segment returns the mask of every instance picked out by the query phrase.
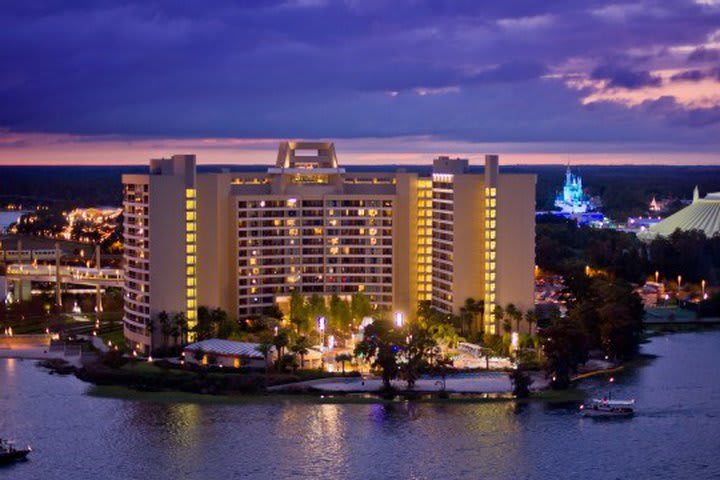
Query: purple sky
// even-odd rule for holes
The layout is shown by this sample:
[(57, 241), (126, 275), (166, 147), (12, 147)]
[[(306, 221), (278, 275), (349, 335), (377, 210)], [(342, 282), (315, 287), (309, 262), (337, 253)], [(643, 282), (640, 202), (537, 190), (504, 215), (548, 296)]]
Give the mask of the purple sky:
[(720, 0), (666, 0), (613, 3), (589, 0), (518, 1), (322, 0), (180, 2), (176, 1), (49, 1), (5, 0), (0, 21), (0, 163), (143, 163), (152, 156), (195, 151), (202, 162), (271, 162), (278, 138), (333, 139), (345, 162), (418, 162), (441, 153), (473, 155), (499, 151), (508, 162), (647, 163), (720, 163)]

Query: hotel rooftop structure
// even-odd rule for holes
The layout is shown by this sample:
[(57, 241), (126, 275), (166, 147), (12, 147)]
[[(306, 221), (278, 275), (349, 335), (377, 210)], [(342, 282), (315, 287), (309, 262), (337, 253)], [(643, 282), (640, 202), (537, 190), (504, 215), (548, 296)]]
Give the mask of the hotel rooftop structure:
[(123, 176), (125, 252), (124, 325), (126, 340), (143, 352), (160, 346), (163, 339), (159, 327), (149, 327), (159, 312), (184, 313), (191, 327), (196, 320), (198, 305), (224, 309), (237, 319), (260, 313), (265, 307), (286, 303), (292, 293), (348, 296), (361, 291), (378, 307), (414, 317), (419, 301), (430, 301), (435, 309), (456, 314), (468, 298), (485, 301), (484, 329), (500, 333), (493, 314), (494, 306), (512, 303), (525, 310), (533, 306), (535, 175), (499, 173), (498, 156), (486, 156), (484, 173), (471, 173), (467, 160), (440, 157), (433, 162), (432, 174), (423, 175), (399, 169), (393, 172), (348, 172), (339, 165), (333, 142), (281, 142), (275, 166), (254, 172), (197, 173), (194, 155), (176, 155), (169, 159), (151, 160), (149, 174)]

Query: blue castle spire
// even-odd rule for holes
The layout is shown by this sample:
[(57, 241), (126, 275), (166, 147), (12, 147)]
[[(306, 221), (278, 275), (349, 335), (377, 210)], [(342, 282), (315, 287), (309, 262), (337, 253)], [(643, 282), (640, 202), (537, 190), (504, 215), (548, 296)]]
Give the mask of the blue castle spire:
[(583, 191), (582, 178), (578, 175), (574, 175), (568, 165), (565, 176), (565, 182), (562, 193), (557, 196), (555, 202), (555, 206), (560, 208), (563, 212), (572, 213), (582, 213), (590, 210), (590, 201)]

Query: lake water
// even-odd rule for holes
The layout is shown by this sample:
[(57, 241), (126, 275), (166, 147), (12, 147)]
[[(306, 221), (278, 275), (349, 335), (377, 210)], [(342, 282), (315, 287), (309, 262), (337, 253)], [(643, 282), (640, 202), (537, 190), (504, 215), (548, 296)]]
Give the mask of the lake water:
[[(312, 400), (265, 399), (239, 404), (180, 403), (115, 399), (88, 395), (89, 386), (72, 377), (50, 376), (31, 361), (0, 360), (0, 436), (11, 436), (34, 446), (30, 461), (0, 468), (0, 479), (24, 480), (85, 479), (224, 479), (246, 478), (411, 479), (678, 479), (720, 478), (720, 331), (666, 335), (652, 339), (643, 352), (660, 356), (648, 364), (616, 377), (615, 396), (637, 398), (639, 413), (630, 420), (598, 421), (578, 418), (575, 405), (553, 406), (538, 402), (518, 406), (511, 402), (485, 403), (458, 403), (330, 404)], [(584, 382), (583, 388), (601, 395), (607, 384), (601, 379)]]

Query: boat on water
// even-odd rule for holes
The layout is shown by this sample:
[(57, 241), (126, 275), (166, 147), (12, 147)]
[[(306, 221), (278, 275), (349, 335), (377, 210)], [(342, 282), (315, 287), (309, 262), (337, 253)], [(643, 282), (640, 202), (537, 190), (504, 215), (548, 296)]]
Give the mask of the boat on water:
[(30, 445), (23, 449), (16, 448), (15, 443), (9, 440), (4, 439), (0, 439), (0, 464), (4, 464), (21, 460), (25, 460), (27, 456), (32, 450)]
[(635, 400), (619, 400), (608, 398), (599, 399), (595, 398), (588, 404), (580, 405), (580, 412), (582, 416), (598, 418), (629, 417), (634, 414), (634, 408)]

